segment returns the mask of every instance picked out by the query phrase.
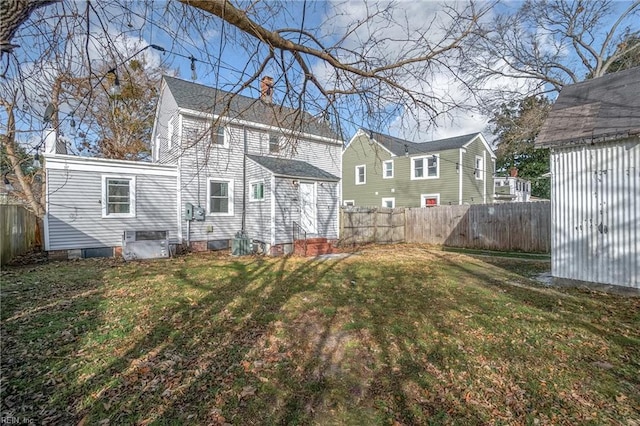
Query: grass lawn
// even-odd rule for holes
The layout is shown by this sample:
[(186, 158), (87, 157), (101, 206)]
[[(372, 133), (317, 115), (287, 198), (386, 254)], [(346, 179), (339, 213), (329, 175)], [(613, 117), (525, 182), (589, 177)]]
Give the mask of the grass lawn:
[(1, 326), (2, 416), (33, 420), (33, 424), (443, 424), (640, 424), (640, 299), (579, 290), (551, 289), (536, 284), (529, 277), (550, 267), (547, 261), (472, 257), (427, 246), (398, 245), (368, 248), (346, 259), (319, 261), (303, 258), (237, 258), (204, 254), (166, 260), (126, 263), (116, 260), (87, 260), (8, 268), (2, 273)]

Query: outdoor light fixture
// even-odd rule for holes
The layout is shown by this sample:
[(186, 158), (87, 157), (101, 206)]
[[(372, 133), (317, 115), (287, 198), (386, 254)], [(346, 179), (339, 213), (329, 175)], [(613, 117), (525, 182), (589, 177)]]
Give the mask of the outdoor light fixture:
[(107, 72), (107, 74), (113, 74), (114, 78), (112, 86), (109, 88), (109, 92), (111, 96), (117, 96), (121, 94), (121, 90), (119, 78), (115, 67)]
[(13, 185), (11, 183), (5, 173), (4, 178), (4, 182), (5, 190), (8, 191), (13, 191), (14, 189)]
[(41, 166), (39, 153), (37, 151), (36, 153), (33, 160), (33, 166), (36, 167), (36, 168)]
[(193, 81), (197, 80), (196, 65), (195, 66), (196, 59), (192, 56), (189, 58), (191, 62), (191, 78)]
[(406, 144), (404, 145), (405, 151), (405, 156), (408, 157), (409, 153), (408, 149), (408, 145)]
[(43, 115), (43, 119), (44, 123), (48, 123), (52, 122), (53, 117), (55, 113), (55, 109), (54, 105), (50, 103), (47, 107)]
[(456, 162), (456, 172), (460, 172), (459, 171), (460, 166), (459, 163)]

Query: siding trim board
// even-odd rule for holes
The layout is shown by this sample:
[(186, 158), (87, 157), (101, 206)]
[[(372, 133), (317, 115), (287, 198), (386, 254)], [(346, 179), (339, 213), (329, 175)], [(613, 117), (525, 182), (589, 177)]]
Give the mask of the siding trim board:
[(168, 176), (173, 177), (177, 176), (177, 167), (174, 165), (170, 165), (133, 161), (83, 157), (55, 154), (45, 154), (46, 169), (57, 170), (67, 170), (109, 173), (117, 172), (125, 174), (130, 173), (138, 175), (145, 175)]

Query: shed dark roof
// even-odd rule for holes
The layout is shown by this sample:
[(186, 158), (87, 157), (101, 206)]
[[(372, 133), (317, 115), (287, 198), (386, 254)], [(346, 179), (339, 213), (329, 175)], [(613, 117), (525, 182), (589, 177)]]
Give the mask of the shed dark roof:
[(640, 134), (640, 66), (630, 69), (579, 83), (566, 86), (562, 89), (556, 102), (536, 139), (536, 146), (543, 147), (557, 146), (572, 143), (598, 142), (625, 137), (631, 134)]
[(370, 136), (381, 145), (395, 155), (400, 156), (405, 154), (405, 144), (409, 155), (424, 153), (430, 153), (434, 152), (461, 148), (481, 133), (476, 133), (459, 136), (427, 142), (416, 143), (362, 128), (362, 130)]
[(329, 181), (339, 181), (340, 178), (317, 167), (303, 161), (279, 158), (253, 155), (248, 154), (247, 157), (258, 164), (270, 171), (277, 176), (282, 176), (296, 178)]
[(274, 126), (338, 140), (340, 139), (338, 135), (325, 120), (315, 118), (308, 113), (274, 104), (268, 104), (259, 99), (250, 98), (246, 96), (232, 93), (165, 75), (163, 78), (177, 103), (179, 107), (205, 113), (211, 113), (215, 115), (221, 115), (236, 119)]

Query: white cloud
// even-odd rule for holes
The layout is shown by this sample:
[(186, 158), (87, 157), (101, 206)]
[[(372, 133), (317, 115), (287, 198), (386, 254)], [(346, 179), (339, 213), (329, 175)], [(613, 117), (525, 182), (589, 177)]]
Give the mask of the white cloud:
[[(323, 26), (326, 35), (343, 34), (347, 29), (352, 31), (341, 46), (363, 54), (369, 58), (383, 58), (388, 62), (424, 51), (426, 45), (434, 46), (446, 39), (446, 31), (451, 25), (451, 19), (445, 12), (446, 7), (464, 7), (465, 3), (448, 3), (417, 1), (402, 1), (395, 3), (393, 9), (383, 9), (391, 3), (384, 3), (380, 6), (362, 1), (331, 2), (333, 8), (326, 13), (330, 25)], [(403, 110), (393, 121), (388, 129), (380, 129), (393, 135), (416, 141), (426, 141), (477, 132), (485, 131), (490, 118), (487, 114), (486, 101), (505, 90), (517, 94), (526, 89), (526, 83), (506, 77), (497, 77), (487, 81), (474, 97), (460, 80), (466, 76), (454, 76), (458, 71), (452, 58), (443, 57), (445, 64), (432, 63), (422, 72), (404, 76), (403, 86), (418, 90), (431, 97), (431, 105), (437, 112), (434, 120), (423, 110)], [(312, 67), (316, 77), (327, 85), (335, 84), (335, 70), (324, 63), (318, 62)], [(491, 10), (482, 19), (489, 20), (494, 19)], [(377, 14), (374, 18), (367, 20), (370, 15)], [(451, 108), (453, 104), (461, 107)], [(485, 135), (489, 140), (491, 135)]]

